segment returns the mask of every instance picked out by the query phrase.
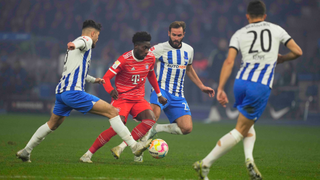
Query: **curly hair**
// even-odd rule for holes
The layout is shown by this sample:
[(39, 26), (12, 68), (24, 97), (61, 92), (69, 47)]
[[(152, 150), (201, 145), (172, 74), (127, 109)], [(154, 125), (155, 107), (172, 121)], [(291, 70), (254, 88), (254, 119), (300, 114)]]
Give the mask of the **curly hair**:
[(141, 42), (147, 41), (151, 41), (151, 35), (147, 32), (143, 31), (141, 32), (137, 32), (133, 35), (132, 40), (133, 43), (135, 44)]

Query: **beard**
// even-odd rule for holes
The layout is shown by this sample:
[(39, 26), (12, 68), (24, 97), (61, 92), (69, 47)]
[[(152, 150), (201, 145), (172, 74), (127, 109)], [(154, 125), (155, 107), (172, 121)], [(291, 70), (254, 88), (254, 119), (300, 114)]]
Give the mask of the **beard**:
[(94, 49), (96, 45), (95, 44), (94, 42), (92, 45), (92, 49)]
[[(172, 41), (172, 40), (169, 36), (169, 41), (170, 45), (174, 48), (176, 48), (176, 49), (181, 47), (182, 41), (183, 40), (182, 38), (180, 42), (176, 40), (177, 41)], [(177, 45), (173, 43), (179, 43)]]

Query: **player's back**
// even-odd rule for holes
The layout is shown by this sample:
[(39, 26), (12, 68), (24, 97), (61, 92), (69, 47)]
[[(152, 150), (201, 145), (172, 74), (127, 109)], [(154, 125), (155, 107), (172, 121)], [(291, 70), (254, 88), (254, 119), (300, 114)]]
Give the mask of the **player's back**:
[(256, 23), (252, 23), (244, 27), (236, 32), (231, 39), (230, 46), (241, 52), (242, 56), (242, 64), (240, 69), (237, 75), (236, 79), (239, 79), (256, 82), (272, 87), (273, 78), (274, 74), (274, 70), (276, 66), (280, 43), (286, 44), (291, 38), (284, 29), (277, 25), (265, 21), (261, 21)]
[(143, 60), (139, 60), (135, 58), (133, 50), (123, 54), (117, 61), (120, 63), (118, 67), (113, 66), (109, 69), (117, 73), (115, 80), (115, 85), (117, 90), (119, 94), (119, 99), (136, 100), (140, 100), (144, 98), (145, 94), (145, 83), (147, 80), (147, 76), (150, 71), (153, 71), (155, 60), (154, 56), (150, 51), (147, 55)]
[(91, 52), (92, 40), (90, 37), (86, 36), (81, 36), (74, 40), (75, 41), (84, 41), (85, 45), (83, 48), (68, 51), (65, 57), (63, 70), (62, 77), (59, 83), (56, 88), (56, 94), (61, 93), (65, 91), (74, 91), (72, 90), (84, 91), (85, 81), (89, 69), (91, 58)]

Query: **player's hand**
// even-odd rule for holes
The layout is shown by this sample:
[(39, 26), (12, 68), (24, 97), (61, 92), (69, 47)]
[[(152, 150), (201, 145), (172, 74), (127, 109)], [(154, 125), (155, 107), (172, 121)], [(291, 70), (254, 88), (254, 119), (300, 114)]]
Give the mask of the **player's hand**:
[(201, 91), (208, 94), (210, 98), (211, 97), (214, 97), (215, 93), (215, 92), (212, 88), (205, 86), (204, 85), (201, 89)]
[(118, 93), (116, 89), (115, 89), (111, 91), (110, 94), (111, 97), (116, 100), (118, 99)]
[(229, 103), (227, 96), (224, 90), (218, 89), (217, 94), (217, 99), (222, 106), (225, 107), (226, 107), (226, 104)]
[(105, 80), (101, 78), (96, 78), (94, 83), (105, 84)]
[(67, 45), (68, 50), (74, 50), (75, 48), (75, 44), (73, 42), (69, 42)]
[(159, 102), (163, 105), (165, 105), (167, 103), (167, 99), (165, 97), (161, 96), (159, 97), (158, 98)]
[(277, 63), (278, 64), (280, 64), (284, 62), (284, 59), (282, 55), (280, 54), (278, 54)]

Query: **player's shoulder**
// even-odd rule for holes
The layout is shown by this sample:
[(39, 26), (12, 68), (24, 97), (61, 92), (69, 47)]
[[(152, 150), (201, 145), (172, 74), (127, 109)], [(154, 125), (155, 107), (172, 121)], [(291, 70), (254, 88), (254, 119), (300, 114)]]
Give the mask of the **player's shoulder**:
[(146, 57), (151, 58), (155, 58), (155, 55), (151, 52), (153, 51), (149, 51)]
[(193, 51), (194, 50), (192, 46), (184, 42), (182, 42), (182, 48), (188, 50)]
[(164, 46), (165, 41), (164, 43), (159, 43), (150, 48), (151, 53), (153, 51), (159, 51), (165, 49), (163, 48)]
[(93, 42), (92, 39), (88, 36), (79, 36), (79, 37), (74, 40), (76, 40), (80, 39), (84, 40), (85, 43), (92, 43)]
[(127, 52), (126, 52), (121, 56), (119, 57), (124, 60), (129, 60), (127, 59), (133, 58), (132, 50), (131, 50)]

